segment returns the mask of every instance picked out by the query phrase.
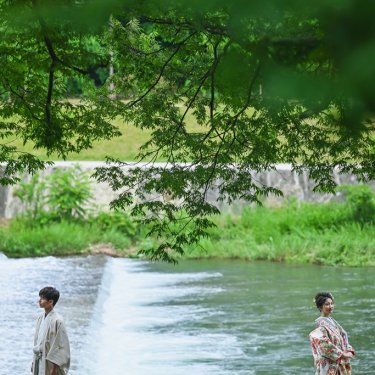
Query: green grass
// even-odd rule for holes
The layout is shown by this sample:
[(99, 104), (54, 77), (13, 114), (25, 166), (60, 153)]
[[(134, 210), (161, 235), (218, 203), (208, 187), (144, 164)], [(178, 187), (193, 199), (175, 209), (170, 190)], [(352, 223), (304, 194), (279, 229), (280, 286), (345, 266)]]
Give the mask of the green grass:
[(210, 237), (200, 240), (200, 247), (190, 247), (183, 258), (236, 258), (250, 260), (263, 260), (294, 263), (355, 266), (375, 266), (375, 225), (371, 223), (364, 224), (353, 220), (349, 206), (345, 204), (333, 203), (325, 204), (303, 204), (300, 208), (294, 205), (276, 208), (246, 208), (240, 216), (221, 216), (216, 220), (217, 228), (212, 229)]
[(75, 224), (64, 223), (32, 228), (24, 226), (20, 222), (14, 221), (9, 228), (2, 228), (0, 232), (0, 249), (5, 255), (13, 257), (26, 257), (52, 255), (66, 255), (80, 253), (90, 242), (92, 237), (88, 231), (83, 231)]
[[(151, 138), (151, 130), (142, 130), (129, 123), (125, 123), (121, 119), (117, 119), (112, 122), (118, 128), (122, 135), (118, 137), (107, 140), (102, 140), (94, 142), (92, 148), (83, 150), (79, 153), (70, 153), (65, 160), (76, 161), (93, 161), (104, 160), (108, 156), (125, 161), (135, 161), (140, 147)], [(34, 149), (34, 145), (28, 141), (24, 146), (22, 139), (9, 137), (3, 141), (8, 145), (17, 147), (21, 151), (32, 153), (44, 160), (58, 161), (63, 160), (55, 154), (48, 156), (44, 149)], [(187, 127), (188, 131), (198, 132), (202, 131), (202, 127), (196, 123), (195, 118), (189, 113), (186, 117)]]
[(110, 230), (103, 232), (99, 226), (95, 225), (87, 225), (76, 223), (70, 223), (64, 222), (32, 227), (28, 226), (27, 223), (21, 220), (13, 220), (9, 227), (2, 227), (0, 230), (0, 251), (6, 255), (13, 258), (45, 256), (49, 255), (58, 256), (75, 255), (87, 253), (90, 247), (97, 244), (110, 244), (120, 252), (132, 246), (132, 238), (116, 229)]
[[(134, 161), (139, 151), (139, 147), (150, 138), (150, 131), (142, 130), (130, 124), (126, 124), (119, 120), (115, 121), (115, 122), (122, 134), (121, 136), (108, 140), (95, 141), (92, 148), (82, 151), (79, 153), (72, 153), (67, 156), (66, 160), (83, 161), (93, 161), (104, 160), (108, 156), (126, 161)], [(34, 145), (30, 142), (27, 142), (24, 146), (22, 140), (18, 139), (8, 138), (6, 141), (7, 145), (16, 147), (22, 151), (31, 153), (39, 157), (43, 160), (50, 160), (54, 161), (63, 160), (55, 154), (53, 154), (47, 157), (45, 150), (39, 149), (34, 149)]]
[[(249, 261), (262, 260), (306, 264), (354, 266), (375, 266), (375, 217), (366, 212), (365, 221), (358, 217), (354, 205), (332, 202), (324, 204), (305, 203), (300, 205), (294, 203), (281, 207), (249, 207), (243, 210), (242, 214), (237, 216), (223, 214), (215, 218), (217, 227), (212, 229), (209, 237), (200, 240), (199, 246), (191, 246), (185, 249), (184, 259), (221, 258), (235, 258)], [(87, 254), (90, 247), (102, 244), (109, 244), (118, 251), (118, 255), (136, 256), (136, 249), (152, 244), (153, 240), (145, 236), (147, 229), (132, 222), (131, 218), (118, 213), (104, 213), (80, 223), (74, 222), (49, 223), (42, 226), (21, 218), (11, 221), (9, 226), (0, 227), (0, 251), (10, 257), (28, 257), (52, 255), (57, 256)]]

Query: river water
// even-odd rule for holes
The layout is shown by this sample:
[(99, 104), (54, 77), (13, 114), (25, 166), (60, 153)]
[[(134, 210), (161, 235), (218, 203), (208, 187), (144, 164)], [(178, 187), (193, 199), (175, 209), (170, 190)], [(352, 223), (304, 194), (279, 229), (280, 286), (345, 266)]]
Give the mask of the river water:
[(318, 315), (312, 299), (317, 290), (331, 290), (336, 298), (335, 318), (348, 330), (351, 342), (358, 352), (353, 362), (354, 374), (375, 374), (375, 299), (374, 270), (370, 268), (335, 268), (235, 261), (187, 261), (175, 266), (138, 260), (92, 257), (8, 259), (0, 253), (0, 375), (21, 375), (29, 373), (34, 325), (40, 310), (37, 303), (39, 288), (54, 284), (62, 294), (56, 308), (64, 317), (71, 341), (72, 357), (71, 375), (186, 375), (273, 374), (297, 375), (313, 374), (312, 359), (308, 336)]

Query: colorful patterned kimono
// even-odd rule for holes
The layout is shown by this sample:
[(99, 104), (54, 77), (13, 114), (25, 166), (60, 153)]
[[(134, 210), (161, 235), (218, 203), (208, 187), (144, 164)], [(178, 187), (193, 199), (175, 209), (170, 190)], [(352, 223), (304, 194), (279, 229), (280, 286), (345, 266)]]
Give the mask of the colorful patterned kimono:
[(347, 334), (337, 321), (330, 317), (319, 317), (316, 321), (316, 329), (311, 332), (309, 336), (313, 354), (315, 367), (316, 369), (315, 375), (351, 375), (351, 366), (349, 360), (342, 358), (343, 351), (354, 351), (352, 347), (349, 344)]

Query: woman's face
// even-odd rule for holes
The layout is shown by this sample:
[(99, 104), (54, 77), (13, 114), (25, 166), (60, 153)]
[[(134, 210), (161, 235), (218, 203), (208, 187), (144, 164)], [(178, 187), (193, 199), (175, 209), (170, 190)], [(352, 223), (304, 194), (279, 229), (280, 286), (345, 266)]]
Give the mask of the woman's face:
[(331, 298), (327, 298), (322, 306), (320, 310), (322, 315), (322, 316), (327, 317), (333, 312), (334, 308), (334, 303), (332, 299)]

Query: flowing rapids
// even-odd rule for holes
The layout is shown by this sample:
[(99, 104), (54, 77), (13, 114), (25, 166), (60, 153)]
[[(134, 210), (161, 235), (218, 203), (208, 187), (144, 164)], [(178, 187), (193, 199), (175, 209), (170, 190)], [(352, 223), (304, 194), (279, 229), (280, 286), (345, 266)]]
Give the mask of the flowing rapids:
[(353, 361), (354, 373), (365, 375), (375, 373), (375, 288), (372, 275), (374, 269), (366, 268), (351, 269), (233, 261), (190, 261), (174, 266), (137, 260), (92, 257), (9, 259), (0, 254), (0, 375), (22, 375), (30, 372), (32, 342), (35, 320), (40, 311), (37, 303), (39, 288), (51, 284), (60, 290), (61, 298), (56, 308), (64, 317), (71, 341), (72, 357), (71, 375), (211, 375), (274, 374), (297, 375), (313, 373), (312, 357), (308, 340), (308, 335), (318, 314), (311, 299), (318, 290), (331, 290), (337, 299), (335, 317), (349, 333), (351, 343), (357, 350), (357, 358)]

